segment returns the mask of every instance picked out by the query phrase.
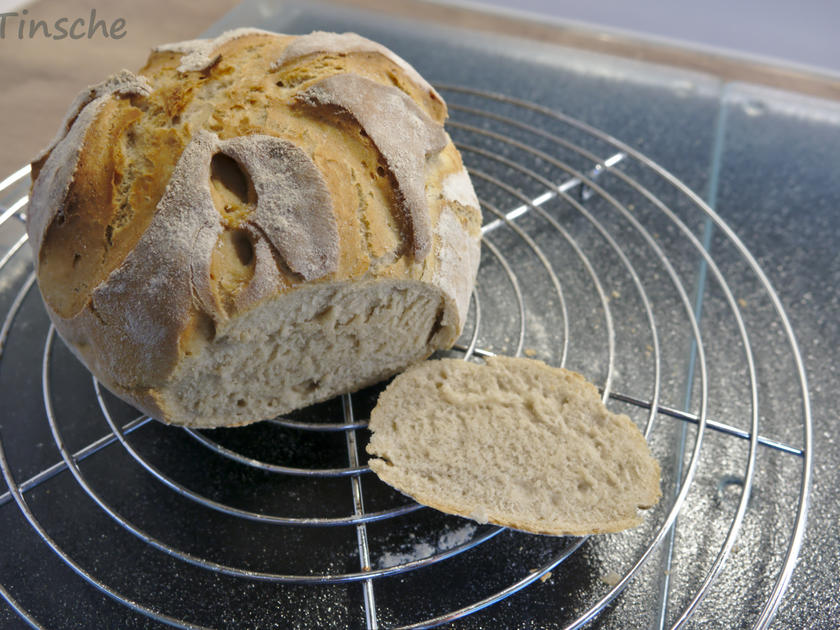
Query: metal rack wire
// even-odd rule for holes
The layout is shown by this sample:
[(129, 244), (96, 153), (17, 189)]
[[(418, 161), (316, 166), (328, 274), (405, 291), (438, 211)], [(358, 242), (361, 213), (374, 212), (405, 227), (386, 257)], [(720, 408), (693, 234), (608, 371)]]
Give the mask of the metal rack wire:
[[(646, 570), (660, 575), (658, 627), (682, 627), (698, 610), (716, 585), (744, 531), (761, 447), (797, 460), (799, 485), (783, 552), (774, 574), (763, 578), (767, 593), (751, 622), (756, 628), (767, 628), (791, 578), (805, 527), (811, 471), (811, 419), (807, 383), (793, 330), (775, 291), (751, 253), (708, 205), (665, 169), (617, 139), (561, 113), (509, 97), (452, 86), (438, 86), (447, 95), (452, 119), (448, 126), (476, 185), (485, 217), (483, 259), (465, 333), (453, 351), (466, 359), (498, 353), (539, 355), (559, 365), (569, 365), (598, 378), (604, 401), (643, 413), (635, 416), (660, 460), (674, 460), (673, 470), (663, 465), (671, 498), (650, 515), (639, 542), (623, 555), (623, 573), (604, 591), (582, 590), (572, 614), (558, 617), (557, 627), (578, 628), (621, 606), (610, 606)], [(557, 539), (539, 565), (517, 573), (504, 586), (476, 596), (471, 590), (457, 606), (410, 618), (393, 609), (384, 612), (378, 598), (384, 580), (425, 573), (501, 539), (502, 527), (479, 527), (465, 540), (393, 563), (383, 563), (372, 548), (372, 525), (388, 527), (395, 536), (410, 535), (412, 518), (429, 510), (395, 495), (388, 507), (366, 510), (368, 471), (362, 450), (366, 423), (356, 395), (341, 396), (340, 408), (321, 409), (312, 417), (279, 418), (263, 424), (270, 430), (317, 435), (344, 435), (346, 464), (320, 467), (277, 463), (225, 444), (223, 435), (207, 431), (180, 430), (204, 456), (267, 475), (271, 479), (349, 483), (352, 513), (308, 515), (235, 505), (192, 487), (155, 460), (155, 443), (138, 445), (134, 439), (159, 425), (144, 416), (120, 420), (109, 397), (94, 378), (90, 392), (101, 414), (102, 436), (76, 450), (54, 402), (56, 337), (48, 326), (41, 351), (30, 349), (29, 361), (39, 360), (44, 416), (29, 421), (45, 423), (62, 459), (21, 481), (0, 433), (0, 467), (9, 490), (0, 495), (0, 510), (16, 509), (45, 547), (83, 581), (142, 619), (182, 628), (228, 624), (220, 619), (208, 623), (184, 618), (155, 603), (146, 603), (103, 577), (60, 542), (27, 498), (54, 477), (70, 475), (86, 498), (87, 509), (98, 510), (124, 532), (178, 563), (234, 579), (236, 584), (260, 583), (305, 585), (313, 590), (347, 582), (360, 584), (363, 617), (351, 621), (367, 627), (430, 627), (465, 618), (545, 579), (588, 542), (586, 538)], [(82, 461), (122, 448), (124, 466), (139, 466), (162, 493), (173, 493), (197, 509), (282, 532), (353, 528), (357, 568), (267, 569), (212, 558), (172, 542), (135, 520), (97, 488), (99, 481), (83, 470)], [(747, 444), (737, 504), (728, 519), (725, 535), (701, 574), (691, 582), (678, 610), (672, 610), (670, 570), (655, 568), (657, 554), (663, 567), (671, 567), (678, 519), (687, 506), (709, 434), (718, 434)], [(710, 252), (713, 235), (731, 248), (769, 303), (784, 334), (801, 391), (801, 446), (760, 434), (762, 392), (749, 326), (727, 272)], [(710, 418), (710, 359), (703, 331), (701, 304), (711, 285), (732, 322), (734, 344), (727, 354), (741, 354), (749, 421), (745, 428), (725, 418)], [(21, 323), (19, 315), (35, 284), (24, 233), (12, 223), (25, 218), (27, 197), (21, 193), (30, 172), (25, 167), (0, 183), (0, 195), (7, 197), (0, 219), (8, 245), (0, 261), (0, 278), (7, 278), (9, 305), (0, 333), (0, 385), (7, 367), (6, 347)], [(10, 582), (0, 574), (0, 594), (19, 617), (33, 627), (44, 627)], [(663, 372), (672, 354), (687, 360), (687, 374), (681, 386), (666, 385)], [(630, 335), (649, 349), (632, 358), (617, 353), (625, 346), (626, 318), (646, 327)], [(683, 331), (686, 351), (666, 351), (662, 338)], [(538, 349), (526, 347), (532, 327), (550, 330), (535, 337)], [(589, 306), (591, 319), (574, 318), (582, 303)], [(685, 393), (685, 405), (668, 404), (678, 390)], [(624, 363), (645, 365), (629, 378)], [(537, 538), (521, 535), (520, 544), (537, 544)], [(636, 381), (641, 388), (629, 390), (618, 385)], [(618, 288), (633, 295), (622, 305)], [(13, 261), (29, 272), (9, 272)], [(201, 522), (193, 522), (197, 535), (203, 533)]]

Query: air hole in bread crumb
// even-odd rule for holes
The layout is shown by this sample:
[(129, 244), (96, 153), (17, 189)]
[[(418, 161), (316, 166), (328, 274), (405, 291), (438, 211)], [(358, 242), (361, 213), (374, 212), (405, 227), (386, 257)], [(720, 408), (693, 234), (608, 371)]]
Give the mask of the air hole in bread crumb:
[(330, 305), (319, 312), (314, 316), (314, 320), (323, 325), (330, 322), (335, 319), (335, 310), (334, 306)]
[(281, 87), (285, 87), (285, 85), (284, 81), (280, 80), (276, 82), (276, 84), (277, 86), (283, 88)]
[(306, 394), (314, 392), (320, 384), (319, 381), (312, 379), (308, 379), (296, 385), (292, 388), (296, 393)]
[(80, 260), (82, 256), (78, 253), (74, 253), (73, 259), (72, 262), (72, 267), (75, 268)]
[(247, 406), (247, 404), (246, 400), (239, 398), (236, 403), (237, 407), (243, 407)]
[(386, 172), (384, 168), (380, 165), (381, 166), (377, 166), (376, 171), (377, 175), (381, 177), (385, 176)]

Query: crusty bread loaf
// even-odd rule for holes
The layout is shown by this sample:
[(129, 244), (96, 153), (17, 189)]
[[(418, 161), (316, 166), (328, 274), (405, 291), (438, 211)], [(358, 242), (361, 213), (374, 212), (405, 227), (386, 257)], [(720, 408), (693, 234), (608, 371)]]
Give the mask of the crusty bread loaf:
[(626, 416), (608, 412), (594, 387), (578, 374), (530, 359), (495, 357), (483, 365), (452, 359), (422, 362), (396, 377), (379, 398), (370, 418), (370, 468), (385, 482), (426, 505), (453, 514), (541, 534), (580, 535), (618, 531), (641, 523), (638, 508), (649, 508), (660, 499), (660, 470), (637, 426)]
[(229, 426), (260, 420), (374, 383), (453, 343), (462, 329), (479, 260), (480, 218), (478, 203), (458, 153), (442, 126), (448, 112), (438, 93), (403, 60), (380, 45), (352, 33), (289, 36), (242, 28), (213, 39), (158, 46), (138, 75), (125, 70), (79, 94), (53, 143), (35, 160), (27, 227), (42, 295), (53, 324), (72, 350), (109, 389), (159, 420), (196, 427)]

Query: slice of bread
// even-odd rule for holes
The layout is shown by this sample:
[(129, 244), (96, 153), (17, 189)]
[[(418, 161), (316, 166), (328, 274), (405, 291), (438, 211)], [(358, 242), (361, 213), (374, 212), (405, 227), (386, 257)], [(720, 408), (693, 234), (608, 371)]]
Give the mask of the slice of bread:
[(614, 532), (638, 525), (642, 521), (637, 508), (650, 508), (660, 499), (660, 469), (637, 426), (626, 416), (608, 412), (596, 389), (579, 374), (531, 359), (495, 357), (483, 365), (452, 359), (421, 362), (395, 378), (380, 397), (370, 419), (370, 466), (380, 479), (423, 504), (456, 515), (541, 534), (574, 535)]

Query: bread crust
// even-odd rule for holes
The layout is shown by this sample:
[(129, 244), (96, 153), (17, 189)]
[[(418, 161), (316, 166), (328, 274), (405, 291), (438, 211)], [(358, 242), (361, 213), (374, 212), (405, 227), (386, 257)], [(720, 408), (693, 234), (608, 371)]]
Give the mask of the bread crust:
[[(461, 158), (442, 126), (447, 110), (439, 95), (406, 62), (378, 44), (352, 34), (281, 35), (255, 29), (238, 29), (211, 40), (196, 40), (157, 47), (139, 74), (123, 71), (80, 93), (54, 141), (36, 161), (27, 227), (42, 295), (51, 319), (72, 350), (108, 388), (159, 420), (180, 422), (167, 408), (164, 392), (183, 357), (201, 352), (234, 320), (266, 300), (278, 299), (304, 285), (397, 278), (438, 286), (445, 300), (444, 322), (457, 332), (462, 329), (479, 259), (480, 214), (475, 196), (453, 195), (443, 181), (466, 177)], [(365, 117), (359, 103), (319, 101), (335, 86), (367, 86), (370, 97), (399, 104), (384, 127)], [(407, 132), (420, 129), (409, 165), (395, 147)]]

